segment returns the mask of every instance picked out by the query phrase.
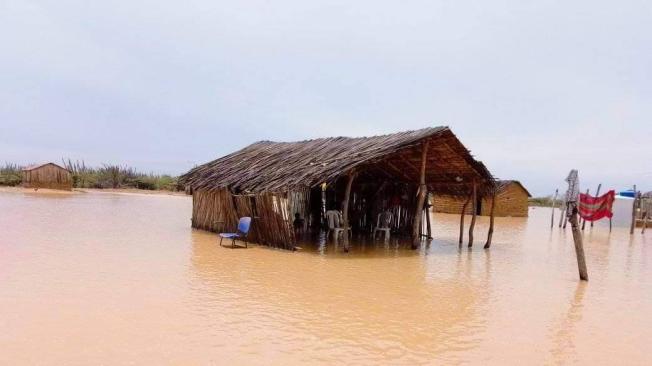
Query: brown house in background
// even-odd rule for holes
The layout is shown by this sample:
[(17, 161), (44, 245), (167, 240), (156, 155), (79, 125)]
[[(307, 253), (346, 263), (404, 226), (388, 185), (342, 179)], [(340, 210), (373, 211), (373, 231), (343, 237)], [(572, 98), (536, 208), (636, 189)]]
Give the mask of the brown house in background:
[(65, 190), (72, 190), (73, 183), (72, 176), (70, 171), (54, 163), (46, 163), (29, 166), (22, 169), (22, 185), (26, 188), (43, 188)]
[[(495, 217), (528, 217), (528, 198), (532, 196), (519, 181), (511, 180), (503, 180), (497, 182), (497, 188), (495, 212)], [(434, 212), (460, 214), (465, 201), (464, 197), (446, 196), (433, 196), (433, 208)], [(484, 216), (489, 216), (491, 207), (491, 197), (478, 198), (477, 214)], [(472, 214), (472, 205), (468, 204), (466, 210), (466, 214)]]

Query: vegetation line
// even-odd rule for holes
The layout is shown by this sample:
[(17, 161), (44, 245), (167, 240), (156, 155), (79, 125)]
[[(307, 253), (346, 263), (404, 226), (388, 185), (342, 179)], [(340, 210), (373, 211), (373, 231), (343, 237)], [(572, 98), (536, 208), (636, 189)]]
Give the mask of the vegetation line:
[[(553, 201), (553, 197), (551, 196), (548, 196), (544, 197), (535, 197), (531, 198), (528, 200), (529, 206), (546, 207), (552, 207)], [(562, 199), (558, 199), (554, 202), (556, 202), (555, 206), (558, 207), (562, 207), (563, 203), (564, 203)]]
[[(110, 188), (131, 188), (149, 190), (158, 190), (175, 191), (184, 189), (178, 185), (178, 177), (165, 174), (143, 173), (136, 170), (135, 168), (124, 165), (104, 164), (100, 167), (90, 167), (86, 165), (84, 161), (73, 161), (70, 159), (62, 159), (62, 165), (71, 172), (73, 181), (73, 188), (97, 188), (101, 189)], [(6, 162), (0, 168), (0, 186), (19, 186), (22, 182), (22, 174), (21, 170), (25, 167), (14, 163)]]

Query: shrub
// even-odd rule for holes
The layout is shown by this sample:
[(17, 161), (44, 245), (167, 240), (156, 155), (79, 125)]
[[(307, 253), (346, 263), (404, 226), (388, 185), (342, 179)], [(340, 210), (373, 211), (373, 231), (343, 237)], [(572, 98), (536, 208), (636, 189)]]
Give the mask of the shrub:
[(10, 163), (5, 163), (4, 166), (0, 167), (0, 185), (9, 186), (16, 186), (22, 184), (22, 174), (21, 167), (16, 164)]

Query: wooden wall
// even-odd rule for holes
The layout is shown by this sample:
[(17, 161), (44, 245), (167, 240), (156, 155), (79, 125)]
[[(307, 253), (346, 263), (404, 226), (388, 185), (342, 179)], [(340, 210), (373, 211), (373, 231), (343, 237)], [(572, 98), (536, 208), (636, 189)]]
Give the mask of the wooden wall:
[(192, 227), (215, 232), (235, 232), (239, 218), (247, 216), (252, 218), (252, 224), (247, 237), (247, 241), (279, 248), (290, 249), (294, 248), (295, 240), (292, 224), (291, 205), (294, 210), (301, 203), (297, 202), (302, 192), (292, 192), (290, 199), (284, 194), (233, 195), (226, 189), (219, 189), (215, 190), (199, 190), (193, 191), (193, 200)]
[[(495, 217), (528, 217), (528, 194), (519, 184), (513, 183), (506, 186), (497, 193), (496, 198)], [(433, 209), (435, 212), (460, 214), (461, 210), (466, 198), (462, 197), (446, 196), (434, 196), (433, 201)], [(491, 197), (481, 199), (480, 215), (485, 216), (489, 216), (491, 207)], [(470, 202), (466, 210), (466, 214), (472, 214), (472, 205)]]
[[(498, 192), (496, 196), (495, 217), (528, 217), (528, 194), (519, 184), (513, 183), (508, 185)], [(491, 202), (491, 197), (483, 199), (482, 210), (482, 215), (487, 216), (490, 214)]]
[(28, 188), (43, 188), (65, 190), (72, 190), (73, 182), (70, 172), (54, 164), (47, 164), (30, 170), (26, 170), (22, 172), (22, 186)]
[[(434, 212), (447, 213), (451, 213), (460, 214), (466, 198), (462, 197), (442, 195), (434, 195), (432, 199), (432, 209)], [(472, 212), (472, 205), (470, 202), (467, 207), (465, 212), (470, 215)]]

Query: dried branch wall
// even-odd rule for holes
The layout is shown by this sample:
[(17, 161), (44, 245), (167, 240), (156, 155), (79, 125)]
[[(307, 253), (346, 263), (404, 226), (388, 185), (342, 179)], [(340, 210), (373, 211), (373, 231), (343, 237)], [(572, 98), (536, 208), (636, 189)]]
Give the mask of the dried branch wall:
[(233, 195), (225, 189), (217, 190), (198, 190), (193, 192), (193, 206), (192, 227), (215, 232), (235, 232), (239, 218), (247, 216), (252, 218), (252, 224), (247, 239), (260, 244), (287, 249), (293, 249), (295, 242), (294, 233), (292, 229), (292, 217), (288, 198), (280, 194), (240, 195)]

